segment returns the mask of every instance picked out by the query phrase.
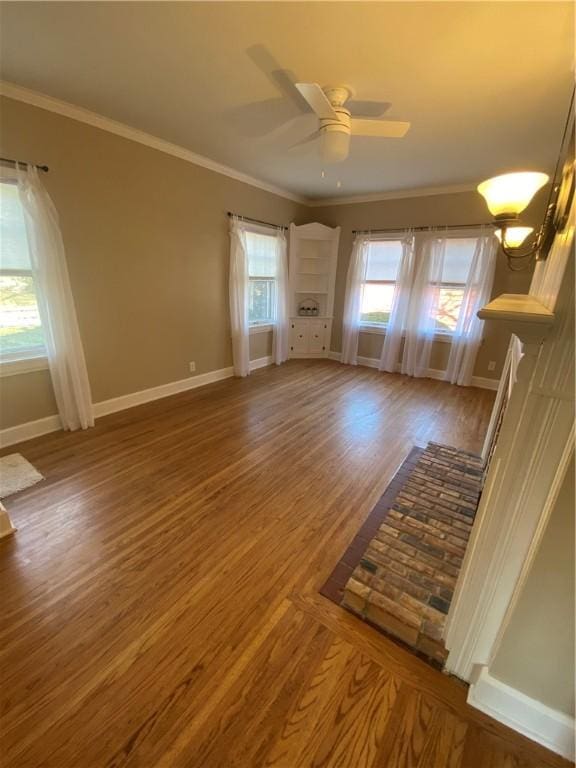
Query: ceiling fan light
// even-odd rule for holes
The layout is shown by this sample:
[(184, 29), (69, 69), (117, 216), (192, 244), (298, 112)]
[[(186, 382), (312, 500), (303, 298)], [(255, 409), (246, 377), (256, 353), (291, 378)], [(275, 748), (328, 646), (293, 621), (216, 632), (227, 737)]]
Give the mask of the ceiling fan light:
[(489, 179), (478, 185), (477, 190), (485, 198), (488, 208), (493, 216), (517, 216), (526, 208), (538, 190), (548, 182), (549, 178), (547, 174), (536, 172), (520, 172), (500, 175)]
[(350, 133), (345, 130), (330, 130), (324, 129), (321, 134), (320, 147), (321, 156), (324, 162), (328, 164), (341, 162), (346, 159), (349, 153), (350, 139)]
[[(505, 247), (510, 248), (516, 248), (520, 247), (526, 238), (534, 231), (534, 227), (515, 226), (505, 228)], [(502, 244), (502, 229), (498, 229), (494, 232), (497, 238)]]

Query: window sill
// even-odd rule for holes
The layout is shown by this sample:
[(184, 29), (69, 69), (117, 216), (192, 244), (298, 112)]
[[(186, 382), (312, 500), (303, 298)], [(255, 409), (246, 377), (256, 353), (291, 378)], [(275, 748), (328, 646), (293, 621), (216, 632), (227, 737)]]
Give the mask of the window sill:
[(366, 333), (378, 335), (386, 335), (387, 326), (366, 323), (364, 324), (360, 324), (360, 333)]
[[(382, 326), (367, 324), (360, 324), (360, 333), (379, 335), (386, 335), (387, 326)], [(439, 332), (434, 335), (434, 341), (451, 344), (452, 342), (452, 334)]]
[(451, 344), (453, 338), (452, 334), (448, 333), (437, 332), (434, 337), (434, 341), (437, 342), (441, 342)]
[(249, 328), (249, 335), (252, 335), (260, 333), (269, 332), (273, 331), (275, 325), (271, 324), (260, 324), (256, 325), (251, 325)]
[(21, 359), (11, 359), (0, 360), (0, 377), (5, 377), (29, 373), (41, 370), (46, 370), (49, 368), (48, 361), (46, 356), (38, 356)]

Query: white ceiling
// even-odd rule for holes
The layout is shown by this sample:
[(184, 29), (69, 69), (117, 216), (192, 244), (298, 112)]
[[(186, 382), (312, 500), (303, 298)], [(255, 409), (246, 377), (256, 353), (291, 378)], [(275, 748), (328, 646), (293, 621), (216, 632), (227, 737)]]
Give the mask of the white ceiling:
[[(574, 8), (571, 2), (282, 2), (168, 3), (146, 2), (1, 2), (2, 78), (127, 124), (284, 189), (308, 197), (330, 197), (474, 183), (490, 175), (514, 169), (553, 170), (572, 87)], [(296, 80), (354, 86), (357, 99), (390, 102), (387, 118), (411, 121), (412, 127), (405, 139), (353, 138), (349, 159), (326, 170), (326, 178), (321, 179), (321, 163), (314, 147), (288, 148), (316, 128), (316, 121), (290, 85)]]

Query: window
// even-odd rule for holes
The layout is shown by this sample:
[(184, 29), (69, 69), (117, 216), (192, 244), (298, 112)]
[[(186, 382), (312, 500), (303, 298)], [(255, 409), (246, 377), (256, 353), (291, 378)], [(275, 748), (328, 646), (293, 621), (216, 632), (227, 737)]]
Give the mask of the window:
[(383, 240), (379, 241), (370, 241), (368, 248), (368, 259), (366, 277), (362, 287), (361, 308), (361, 322), (367, 324), (385, 326), (389, 319), (393, 301), (395, 288), (403, 253), (402, 244), (400, 240)]
[(443, 263), (441, 282), (438, 288), (436, 315), (436, 328), (439, 333), (453, 333), (456, 327), (464, 295), (464, 291), (468, 278), (478, 238), (454, 238), (447, 240)]
[(23, 211), (15, 183), (0, 182), (0, 360), (6, 362), (45, 356), (45, 346), (32, 273)]
[(246, 240), (248, 256), (249, 291), (248, 302), (249, 322), (251, 326), (274, 324), (276, 319), (277, 259), (276, 237), (253, 232), (246, 232)]

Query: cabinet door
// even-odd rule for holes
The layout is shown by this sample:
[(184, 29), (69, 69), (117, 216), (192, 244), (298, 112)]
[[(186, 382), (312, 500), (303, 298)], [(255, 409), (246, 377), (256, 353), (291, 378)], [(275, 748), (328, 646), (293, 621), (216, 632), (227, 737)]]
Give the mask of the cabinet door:
[(327, 325), (326, 321), (319, 320), (312, 320), (310, 323), (310, 338), (308, 352), (316, 354), (325, 352), (326, 345)]
[(303, 354), (309, 351), (308, 349), (309, 341), (309, 325), (307, 320), (292, 320), (290, 323), (290, 351), (297, 354)]

